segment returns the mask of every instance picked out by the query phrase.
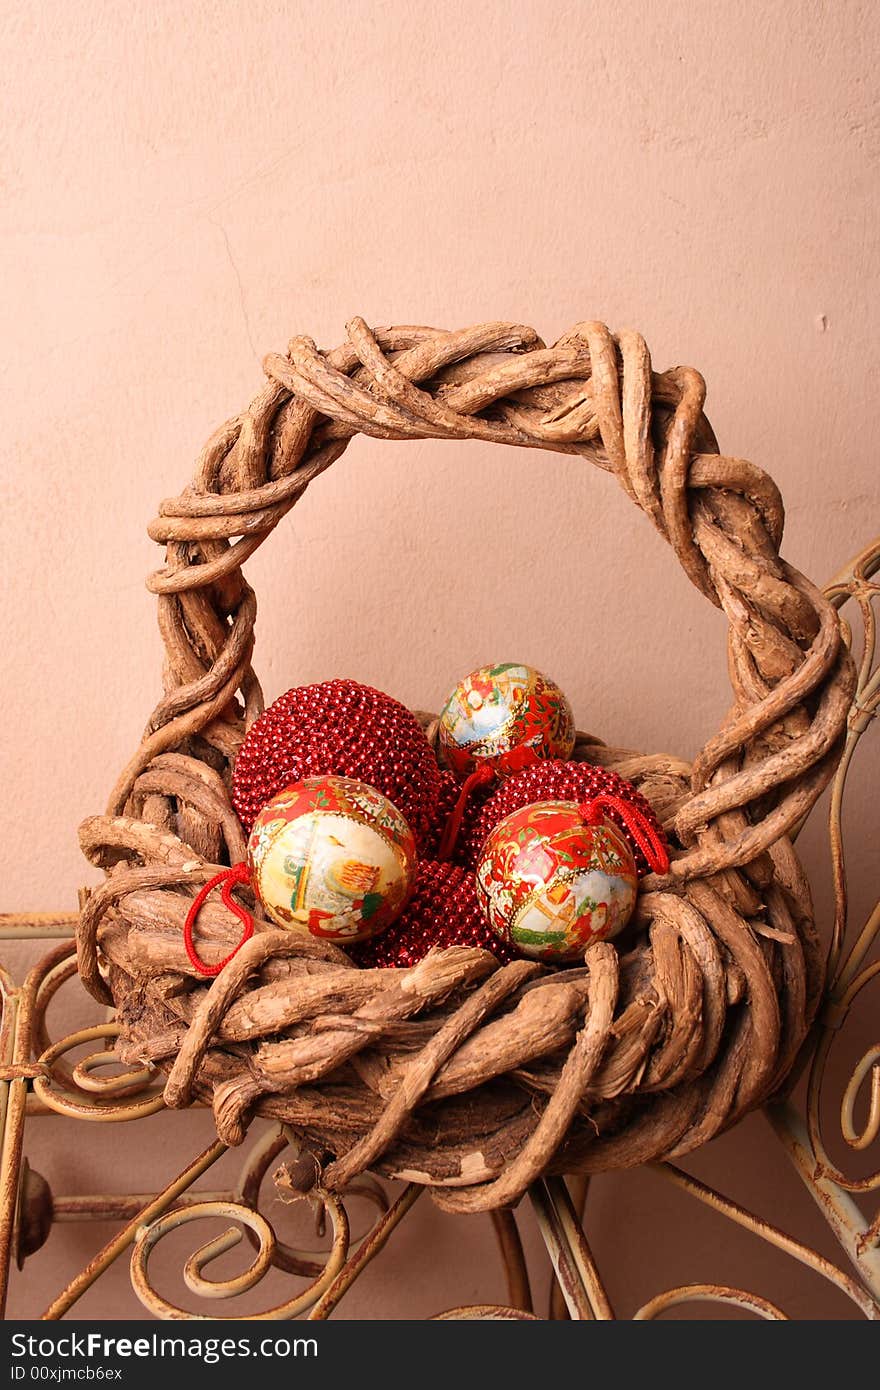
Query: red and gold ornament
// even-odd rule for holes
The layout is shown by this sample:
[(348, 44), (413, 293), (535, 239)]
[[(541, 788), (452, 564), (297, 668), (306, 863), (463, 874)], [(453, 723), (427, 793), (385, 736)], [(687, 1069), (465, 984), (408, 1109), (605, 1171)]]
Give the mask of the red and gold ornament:
[(519, 663), (503, 663), (480, 668), (460, 681), (449, 695), (440, 714), (438, 732), (441, 759), (460, 777), (468, 776), (479, 764), (487, 764), (494, 772), (506, 775), (542, 758), (569, 758), (575, 744), (575, 727), (570, 705), (559, 685), (536, 669)]
[[(653, 837), (666, 850), (666, 837), (651, 805), (633, 784), (612, 771), (583, 762), (550, 760), (537, 763), (505, 779), (496, 785), (475, 816), (463, 824), (455, 855), (456, 861), (476, 869), (483, 843), (497, 824), (519, 808), (542, 801), (559, 800), (583, 803), (602, 795), (619, 799), (632, 805), (651, 826)], [(606, 816), (619, 828), (630, 843), (640, 878), (651, 870), (649, 863), (623, 812), (612, 803), (606, 807)]]
[(515, 958), (516, 952), (496, 935), (487, 923), (477, 899), (474, 874), (458, 865), (425, 858), (419, 863), (416, 884), (409, 902), (397, 920), (380, 935), (346, 949), (355, 963), (364, 968), (404, 968), (417, 964), (431, 949), (458, 946), (479, 947), (490, 951), (505, 963)]
[(253, 916), (230, 896), (235, 884), (250, 884), (272, 921), (283, 928), (346, 945), (383, 932), (404, 908), (416, 879), (417, 853), (411, 830), (399, 810), (379, 791), (359, 781), (332, 776), (307, 778), (282, 790), (263, 807), (253, 825), (247, 844), (247, 862), (232, 866), (206, 884), (193, 903), (185, 923), (184, 940), (189, 959), (201, 975), (216, 975), (236, 952), (210, 967), (200, 957), (192, 935), (200, 908), (213, 888), (220, 886), (223, 903), (242, 920), (243, 934), (236, 951), (254, 932)]
[(488, 923), (501, 940), (519, 953), (557, 965), (582, 958), (590, 943), (620, 934), (632, 915), (638, 891), (638, 877), (633, 852), (621, 829), (607, 817), (611, 808), (623, 815), (653, 871), (664, 872), (669, 867), (665, 846), (655, 839), (651, 823), (631, 804), (601, 794), (585, 804), (556, 800), (522, 806), (501, 820), (490, 833), (482, 849), (476, 875), (477, 895)]
[(337, 777), (315, 777), (302, 780), (276, 795), (261, 811), (252, 828), (247, 847), (251, 881), (269, 916), (279, 925), (340, 943), (353, 942), (381, 932), (398, 916), (408, 898), (415, 876), (417, 857), (413, 836), (404, 817), (382, 793), (359, 781)]
[(280, 790), (307, 777), (329, 775), (356, 779), (383, 793), (406, 818), (418, 846), (422, 847), (435, 821), (441, 778), (436, 758), (416, 717), (393, 697), (354, 681), (338, 679), (288, 690), (255, 721), (242, 743), (233, 769), (232, 802), (246, 830), (250, 831), (263, 806)]

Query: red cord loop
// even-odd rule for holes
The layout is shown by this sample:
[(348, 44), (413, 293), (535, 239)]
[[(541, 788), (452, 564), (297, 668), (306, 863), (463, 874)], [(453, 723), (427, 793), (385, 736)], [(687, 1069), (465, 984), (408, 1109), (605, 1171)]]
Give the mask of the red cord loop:
[(669, 856), (667, 846), (654, 825), (638, 806), (617, 795), (602, 793), (579, 805), (579, 811), (585, 824), (589, 826), (600, 825), (604, 819), (603, 811), (612, 810), (620, 815), (627, 829), (638, 845), (653, 872), (663, 874), (669, 870)]
[[(241, 862), (212, 877), (201, 889), (191, 904), (184, 926), (184, 943), (187, 955), (195, 970), (207, 977), (216, 977), (254, 932), (254, 919), (250, 912), (230, 896), (236, 884), (248, 883), (250, 879), (248, 864)], [(243, 925), (242, 937), (232, 951), (215, 965), (208, 965), (198, 956), (193, 939), (193, 929), (200, 910), (214, 888), (222, 884), (221, 899), (225, 907), (240, 919)]]
[(494, 780), (495, 772), (489, 763), (481, 762), (464, 781), (455, 806), (448, 819), (441, 840), (437, 856), (440, 861), (448, 860), (455, 849), (468, 801), (472, 793), (477, 787), (488, 784)]

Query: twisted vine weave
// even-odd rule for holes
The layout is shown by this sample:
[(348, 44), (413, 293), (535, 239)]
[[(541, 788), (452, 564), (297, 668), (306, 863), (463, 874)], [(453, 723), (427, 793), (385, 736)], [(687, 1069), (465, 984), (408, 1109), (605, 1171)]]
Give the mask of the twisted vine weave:
[[(149, 535), (166, 549), (165, 565), (151, 577), (165, 649), (164, 692), (105, 812), (81, 826), (82, 850), (106, 877), (84, 900), (78, 935), (79, 972), (96, 998), (118, 1006), (122, 1056), (148, 1059), (166, 1072), (166, 1104), (211, 1103), (220, 1137), (237, 1144), (254, 1113), (287, 1121), (302, 1139), (304, 1158), (286, 1174), (290, 1184), (342, 1188), (364, 1169), (428, 1184), (443, 1207), (467, 1212), (514, 1202), (541, 1172), (591, 1172), (688, 1152), (729, 1125), (780, 1087), (803, 1041), (819, 998), (823, 966), (807, 882), (788, 837), (827, 784), (840, 753), (855, 676), (836, 613), (813, 584), (779, 557), (784, 507), (774, 482), (751, 462), (722, 455), (703, 411), (705, 383), (690, 367), (655, 372), (641, 336), (581, 322), (550, 348), (527, 326), (493, 322), (454, 332), (419, 327), (371, 328), (355, 317), (341, 347), (323, 353), (305, 336), (265, 361), (266, 383), (255, 400), (209, 439), (189, 488), (162, 503)], [(194, 895), (221, 867), (244, 858), (244, 834), (230, 804), (230, 768), (247, 729), (264, 707), (251, 662), (256, 602), (241, 567), (357, 433), (388, 439), (479, 440), (579, 455), (612, 475), (666, 541), (691, 582), (727, 616), (732, 707), (694, 762), (613, 748), (580, 734), (574, 755), (635, 782), (677, 844), (668, 875), (644, 878), (630, 949), (598, 942), (579, 968), (553, 972), (532, 961), (501, 963), (475, 947), (434, 952), (409, 970), (359, 970), (334, 946), (277, 930), (258, 915), (257, 932), (210, 985), (193, 976), (181, 928)], [(228, 953), (237, 932), (222, 910), (208, 904), (200, 920), (200, 951), (210, 963)]]

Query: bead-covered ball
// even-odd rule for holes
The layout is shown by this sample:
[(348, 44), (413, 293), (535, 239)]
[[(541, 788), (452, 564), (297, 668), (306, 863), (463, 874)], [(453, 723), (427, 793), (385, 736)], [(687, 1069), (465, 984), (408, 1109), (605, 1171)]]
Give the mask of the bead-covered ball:
[[(433, 859), (437, 857), (447, 822), (457, 803), (461, 789), (458, 779), (447, 768), (441, 768), (437, 804), (433, 824), (429, 832), (424, 846), (420, 846), (422, 856), (426, 859)], [(475, 809), (471, 817), (477, 813)]]
[(415, 842), (406, 820), (386, 796), (362, 782), (338, 777), (307, 778), (284, 789), (265, 805), (253, 825), (247, 849), (252, 884), (269, 916), (280, 926), (346, 944), (369, 937), (384, 930), (403, 910), (415, 880), (417, 861)]
[(577, 804), (565, 801), (546, 801), (521, 807), (501, 821), (489, 835), (483, 847), (477, 871), (477, 894), (488, 922), (499, 937), (524, 955), (554, 963), (578, 960), (593, 941), (615, 937), (627, 923), (635, 905), (638, 884), (633, 852), (618, 827), (609, 821), (587, 825)]
[[(638, 811), (651, 826), (654, 835), (661, 844), (667, 844), (664, 832), (650, 804), (634, 785), (612, 771), (584, 762), (549, 760), (538, 763), (506, 778), (492, 789), (488, 798), (463, 825), (455, 857), (457, 861), (475, 868), (486, 838), (498, 823), (520, 807), (547, 800), (561, 800), (585, 803), (602, 794), (612, 796)], [(640, 877), (652, 870), (622, 811), (612, 807), (605, 812), (608, 819), (616, 824), (630, 844)]]
[(423, 859), (419, 863), (416, 883), (411, 898), (397, 920), (383, 933), (353, 947), (350, 952), (352, 959), (362, 968), (405, 968), (415, 965), (433, 948), (443, 949), (454, 946), (470, 946), (489, 950), (504, 963), (514, 959), (516, 953), (493, 932), (486, 922), (477, 899), (474, 874), (451, 862)]
[(280, 790), (305, 778), (323, 775), (352, 778), (383, 792), (406, 819), (420, 848), (435, 822), (440, 779), (436, 758), (416, 717), (393, 697), (354, 681), (339, 679), (291, 689), (281, 696), (255, 721), (241, 745), (233, 770), (232, 802), (245, 829), (249, 831), (262, 807)]
[(498, 772), (505, 775), (542, 758), (569, 758), (575, 744), (575, 730), (571, 707), (561, 689), (541, 672), (522, 664), (505, 663), (481, 668), (460, 681), (445, 702), (439, 719), (438, 736), (442, 760), (460, 777), (470, 773), (478, 763), (487, 762)]

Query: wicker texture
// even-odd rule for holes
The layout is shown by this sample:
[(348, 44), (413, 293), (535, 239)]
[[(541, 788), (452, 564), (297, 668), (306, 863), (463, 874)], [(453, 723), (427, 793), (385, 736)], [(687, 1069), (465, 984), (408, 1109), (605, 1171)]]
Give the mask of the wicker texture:
[[(720, 455), (704, 411), (704, 380), (689, 367), (655, 374), (642, 337), (583, 322), (548, 349), (532, 329), (495, 322), (456, 332), (408, 327), (374, 330), (355, 318), (342, 347), (323, 354), (305, 337), (265, 361), (267, 383), (250, 407), (208, 441), (190, 488), (162, 505), (149, 534), (168, 549), (166, 566), (152, 577), (166, 653), (164, 694), (103, 815), (81, 826), (82, 849), (107, 875), (84, 899), (78, 938), (79, 971), (96, 998), (118, 1005), (124, 1056), (148, 1058), (167, 1071), (166, 1103), (212, 1102), (219, 1136), (236, 1144), (254, 1112), (288, 1121), (304, 1139), (305, 1158), (285, 1175), (287, 1183), (341, 1188), (365, 1168), (430, 1184), (440, 1205), (463, 1212), (508, 1204), (541, 1172), (590, 1172), (688, 1152), (778, 1089), (804, 1040), (821, 989), (822, 964), (806, 879), (787, 837), (834, 773), (856, 677), (836, 613), (815, 587), (779, 557), (784, 510), (773, 480), (749, 462)], [(182, 924), (195, 891), (224, 864), (244, 857), (243, 833), (229, 803), (230, 768), (246, 730), (263, 708), (251, 663), (256, 602), (240, 568), (302, 494), (358, 432), (386, 439), (477, 439), (578, 454), (610, 472), (668, 542), (691, 581), (728, 618), (733, 707), (691, 767), (675, 758), (613, 749), (581, 734), (574, 754), (636, 782), (678, 844), (668, 876), (643, 879), (635, 937), (625, 953), (604, 942), (590, 948), (583, 968), (554, 972), (526, 960), (501, 965), (486, 952), (462, 947), (433, 953), (410, 970), (357, 970), (335, 947), (258, 924), (257, 934), (210, 985), (194, 977), (183, 947)], [(216, 961), (234, 944), (238, 926), (210, 904), (200, 919), (200, 952)]]

